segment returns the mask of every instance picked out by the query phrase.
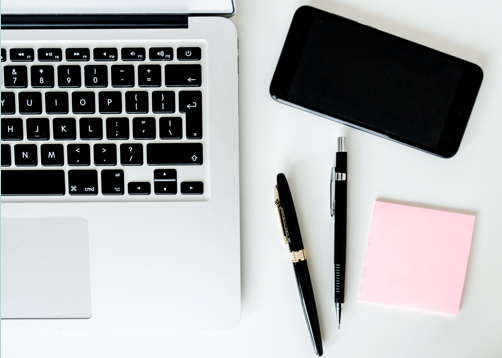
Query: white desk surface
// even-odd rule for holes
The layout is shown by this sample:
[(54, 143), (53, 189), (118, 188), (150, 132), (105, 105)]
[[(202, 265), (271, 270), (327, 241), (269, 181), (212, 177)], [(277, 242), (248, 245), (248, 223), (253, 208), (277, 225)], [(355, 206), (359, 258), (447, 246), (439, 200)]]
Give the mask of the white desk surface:
[[(53, 358), (62, 357), (205, 357), (314, 357), (300, 304), (287, 248), (283, 243), (273, 193), (277, 173), (284, 172), (288, 177), (293, 194), (306, 247), (320, 318), (326, 357), (418, 357), (502, 357), (502, 2), (495, 0), (327, 0), (309, 2), (298, 0), (236, 0), (237, 14), (233, 19), (240, 37), (240, 111), (242, 242), (242, 316), (240, 324), (233, 330), (221, 332), (155, 332), (65, 333), (46, 331), (7, 331), (2, 333), (2, 358), (23, 357)], [(484, 70), (484, 81), (458, 154), (453, 159), (441, 159), (277, 103), (270, 98), (268, 88), (294, 11), (303, 4), (310, 4), (479, 64)], [(458, 317), (449, 317), (429, 312), (374, 305), (357, 301), (374, 200), (378, 198), (445, 209), (476, 213), (476, 221), (463, 296)], [(335, 156), (337, 136), (347, 135), (350, 165), (348, 228), (349, 235), (346, 302), (341, 330), (336, 329), (332, 295), (332, 224), (329, 212), (329, 175)]]

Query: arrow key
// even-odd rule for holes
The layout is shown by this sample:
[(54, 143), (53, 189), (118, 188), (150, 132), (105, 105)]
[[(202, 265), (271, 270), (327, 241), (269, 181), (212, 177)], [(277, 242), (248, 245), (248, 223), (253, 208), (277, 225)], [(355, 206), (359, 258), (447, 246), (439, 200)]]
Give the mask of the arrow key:
[(177, 193), (177, 173), (175, 169), (158, 169), (154, 171), (154, 186), (155, 194), (160, 195), (173, 195)]
[(147, 195), (151, 194), (151, 186), (150, 182), (132, 182), (128, 183), (128, 193), (131, 195)]
[(204, 186), (203, 182), (197, 181), (192, 181), (188, 182), (182, 182), (181, 185), (181, 193), (184, 195), (200, 195), (204, 193)]

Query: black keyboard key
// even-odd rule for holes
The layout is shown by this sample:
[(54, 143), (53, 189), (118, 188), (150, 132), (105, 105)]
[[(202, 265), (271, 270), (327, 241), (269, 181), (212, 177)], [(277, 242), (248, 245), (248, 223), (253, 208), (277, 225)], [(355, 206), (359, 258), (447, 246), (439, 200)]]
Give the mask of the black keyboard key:
[(123, 170), (106, 169), (101, 171), (101, 175), (102, 195), (123, 195), (125, 191), (124, 179), (124, 175)]
[(37, 153), (37, 145), (33, 144), (19, 144), (14, 146), (14, 152), (15, 164), (18, 166), (37, 166), (38, 162)]
[(67, 146), (68, 160), (68, 164), (72, 166), (90, 166), (90, 146), (87, 144), (70, 144)]
[(26, 122), (26, 126), (27, 138), (29, 140), (49, 140), (50, 136), (49, 121), (47, 118), (28, 118)]
[(62, 60), (62, 50), (57, 48), (41, 48), (43, 49), (38, 49), (38, 60), (42, 62), (58, 62)]
[(1, 51), (1, 62), (5, 62), (7, 57), (6, 50), (2, 48)]
[(170, 182), (162, 182), (156, 181), (155, 180), (154, 185), (155, 194), (160, 195), (173, 195), (177, 194), (177, 183), (176, 181)]
[(182, 139), (182, 119), (179, 117), (163, 117), (159, 119), (159, 135), (161, 139)]
[(10, 52), (10, 58), (12, 62), (30, 62), (34, 61), (34, 50), (32, 49), (20, 48), (22, 49), (11, 49)]
[(10, 145), (6, 144), (2, 144), (1, 147), (1, 165), (2, 167), (7, 166), (5, 167), (12, 166)]
[(107, 118), (106, 123), (107, 139), (118, 140), (129, 139), (129, 118)]
[(177, 174), (175, 169), (159, 169), (154, 171), (154, 190), (155, 194), (160, 195), (173, 195), (177, 193)]
[(64, 162), (64, 146), (61, 144), (42, 144), (41, 147), (41, 164), (44, 166), (63, 166)]
[(118, 56), (118, 52), (116, 48), (95, 48), (93, 51), (95, 61), (117, 61)]
[(200, 91), (180, 91), (179, 94), (179, 111), (186, 114), (186, 139), (201, 139), (203, 134), (202, 133), (203, 120), (202, 119), (202, 95)]
[(5, 115), (6, 114), (14, 114), (15, 112), (15, 94), (11, 92), (1, 92), (1, 114)]
[(138, 83), (139, 87), (161, 87), (161, 65), (139, 65), (138, 68)]
[(54, 139), (59, 140), (76, 140), (76, 126), (74, 118), (54, 118), (53, 121), (53, 133)]
[(121, 162), (122, 165), (143, 165), (143, 145), (137, 143), (133, 144), (127, 143), (125, 144), (121, 144), (120, 150)]
[(66, 92), (46, 92), (45, 97), (45, 109), (47, 114), (69, 114), (68, 93)]
[(28, 84), (27, 73), (27, 68), (24, 66), (4, 66), (4, 84), (6, 88), (26, 88)]
[(175, 95), (174, 91), (156, 91), (152, 93), (152, 111), (155, 113), (175, 113)]
[(98, 191), (98, 176), (96, 170), (71, 170), (68, 172), (69, 194), (72, 195), (97, 195)]
[(72, 112), (78, 114), (95, 114), (95, 92), (72, 92)]
[(176, 181), (177, 179), (177, 173), (175, 169), (157, 169), (155, 170), (154, 171), (154, 181)]
[(203, 146), (199, 143), (149, 143), (147, 146), (147, 165), (203, 165)]
[(80, 139), (85, 140), (99, 140), (103, 139), (103, 135), (102, 120), (101, 118), (82, 118), (79, 120), (80, 126)]
[(148, 100), (148, 92), (138, 92), (126, 92), (125, 98), (126, 110), (127, 113), (148, 113), (149, 109)]
[(84, 70), (85, 84), (86, 87), (97, 88), (103, 88), (108, 86), (108, 80), (107, 65), (87, 65)]
[(154, 48), (150, 48), (149, 51), (149, 56), (150, 60), (157, 61), (169, 61), (173, 60), (173, 49), (169, 47), (158, 47)]
[(151, 186), (150, 182), (132, 182), (128, 183), (128, 193), (131, 195), (149, 195), (151, 192)]
[(204, 187), (203, 182), (192, 181), (190, 182), (183, 182), (180, 184), (181, 192), (184, 195), (202, 195), (204, 192)]
[(37, 92), (20, 92), (19, 95), (19, 112), (22, 114), (41, 114), (42, 110), (42, 100), (41, 93)]
[(51, 66), (31, 66), (31, 86), (35, 88), (50, 88), (54, 87), (54, 68)]
[(90, 57), (90, 52), (88, 48), (68, 48), (70, 49), (66, 49), (66, 60), (69, 61), (89, 61)]
[(144, 61), (146, 56), (145, 55), (145, 49), (143, 48), (122, 48), (121, 52), (122, 58), (122, 60), (127, 61)]
[(113, 65), (111, 70), (112, 78), (112, 87), (133, 87), (135, 83), (134, 70), (134, 65)]
[(99, 92), (99, 109), (100, 113), (111, 114), (117, 114), (122, 113), (122, 109), (121, 92)]
[(133, 139), (156, 139), (156, 123), (155, 118), (149, 117), (147, 118), (133, 118)]
[(201, 79), (201, 66), (196, 64), (194, 65), (165, 65), (165, 85), (168, 87), (200, 87), (202, 82)]
[(8, 170), (2, 171), (1, 190), (1, 195), (65, 195), (65, 172), (62, 170)]
[(93, 148), (94, 152), (94, 164), (98, 166), (99, 165), (115, 166), (117, 163), (117, 150), (115, 144), (95, 144)]
[(1, 118), (1, 140), (23, 140), (23, 122), (21, 118)]
[(183, 61), (193, 61), (200, 60), (201, 58), (201, 49), (198, 47), (181, 47), (177, 49), (177, 56), (178, 60)]
[(77, 88), (81, 87), (81, 71), (80, 66), (73, 65), (71, 66), (58, 66), (58, 86), (62, 88)]

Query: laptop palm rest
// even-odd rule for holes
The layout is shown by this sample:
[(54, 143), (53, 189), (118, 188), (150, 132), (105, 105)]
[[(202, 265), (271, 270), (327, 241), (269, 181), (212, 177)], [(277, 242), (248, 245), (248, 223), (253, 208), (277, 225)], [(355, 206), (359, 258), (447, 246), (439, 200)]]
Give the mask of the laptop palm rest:
[(87, 219), (83, 217), (56, 217), (42, 218), (1, 218), (1, 319), (38, 319), (91, 318), (91, 305), (88, 228)]

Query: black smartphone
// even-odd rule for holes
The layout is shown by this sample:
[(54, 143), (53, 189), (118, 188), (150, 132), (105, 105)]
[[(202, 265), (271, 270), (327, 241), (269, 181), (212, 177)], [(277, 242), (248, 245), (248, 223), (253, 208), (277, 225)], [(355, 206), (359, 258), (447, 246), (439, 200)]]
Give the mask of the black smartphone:
[(339, 16), (305, 5), (296, 11), (270, 87), (270, 94), (275, 100), (342, 123), (425, 151), (443, 157), (452, 157), (458, 150), (483, 78), (483, 73), (480, 67), (474, 64)]

